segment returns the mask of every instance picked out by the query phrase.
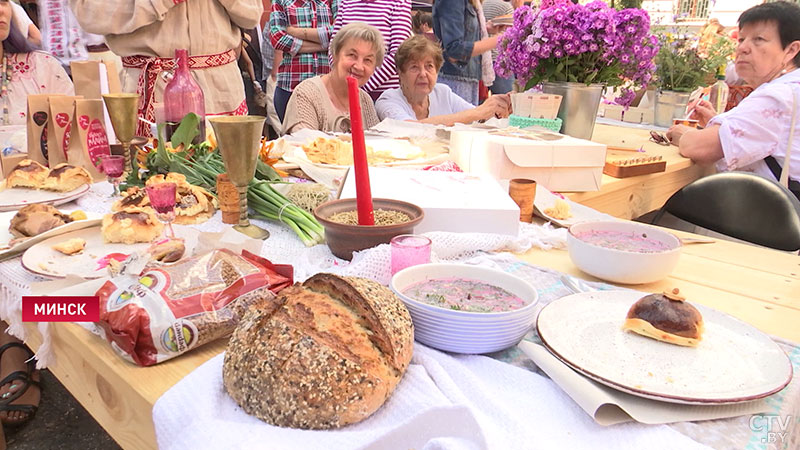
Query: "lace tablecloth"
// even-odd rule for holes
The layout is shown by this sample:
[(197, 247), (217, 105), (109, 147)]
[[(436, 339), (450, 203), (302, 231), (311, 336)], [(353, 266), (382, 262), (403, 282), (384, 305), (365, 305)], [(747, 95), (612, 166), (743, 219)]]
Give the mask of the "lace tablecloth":
[[(794, 379), (788, 388), (768, 399), (773, 410), (766, 414), (693, 423), (687, 422), (669, 425), (674, 429), (698, 442), (717, 449), (800, 449), (800, 438), (796, 430), (800, 422), (800, 349), (797, 344), (779, 339), (775, 339), (791, 358), (795, 371)], [(433, 242), (433, 259), (453, 261), (481, 261), (488, 264), (535, 282), (538, 289), (542, 306), (557, 298), (573, 292), (561, 282), (561, 273), (521, 262), (512, 256), (489, 256), (484, 253), (502, 251), (523, 252), (534, 246), (547, 249), (565, 247), (565, 230), (521, 223), (518, 237), (473, 233), (455, 233), (435, 232), (426, 234)], [(272, 236), (262, 245), (261, 255), (277, 263), (291, 263), (295, 268), (295, 278), (301, 281), (318, 272), (325, 271), (345, 275), (367, 276), (387, 285), (390, 278), (390, 249), (386, 244), (356, 254), (351, 263), (335, 258), (324, 244), (306, 249), (292, 231), (280, 224), (254, 221), (269, 230)], [(11, 333), (24, 339), (24, 330), (21, 323), (21, 297), (30, 292), (31, 283), (45, 280), (23, 270), (18, 257), (0, 264), (0, 318), (9, 322)], [(94, 184), (89, 193), (75, 202), (59, 207), (65, 211), (79, 209), (100, 213), (108, 212), (111, 203), (109, 186), (105, 183)], [(545, 375), (519, 350), (514, 348), (488, 356)], [(219, 213), (210, 220), (195, 227), (202, 231), (222, 231), (227, 225), (222, 224)], [(47, 351), (48, 337), (46, 324), (39, 324), (46, 344), (41, 347)], [(615, 287), (598, 283), (588, 283), (596, 289), (609, 289)], [(531, 333), (527, 338), (536, 341), (535, 333)]]

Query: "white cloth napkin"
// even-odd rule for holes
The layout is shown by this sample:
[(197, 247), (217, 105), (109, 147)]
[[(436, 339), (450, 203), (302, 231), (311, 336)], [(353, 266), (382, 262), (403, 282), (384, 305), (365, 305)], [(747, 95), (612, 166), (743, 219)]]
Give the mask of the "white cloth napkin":
[(215, 357), (191, 373), (163, 395), (154, 405), (153, 416), (159, 449), (243, 448), (296, 449), (421, 449), (425, 450), (476, 449), (615, 449), (708, 449), (666, 426), (651, 426), (629, 423), (606, 427), (599, 426), (550, 380), (537, 374), (484, 356), (449, 355), (415, 343), (412, 362), (399, 386), (384, 406), (363, 422), (337, 430), (313, 431), (274, 427), (244, 413), (225, 392), (221, 381), (223, 354)]

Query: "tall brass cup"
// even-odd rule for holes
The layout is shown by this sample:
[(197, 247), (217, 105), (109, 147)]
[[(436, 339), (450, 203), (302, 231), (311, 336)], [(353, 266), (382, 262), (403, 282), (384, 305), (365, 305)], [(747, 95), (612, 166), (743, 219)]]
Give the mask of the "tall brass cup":
[(253, 178), (255, 172), (263, 126), (266, 118), (262, 116), (224, 116), (214, 117), (209, 119), (214, 131), (223, 159), (228, 177), (236, 187), (239, 195), (240, 216), (238, 225), (234, 226), (236, 230), (256, 239), (266, 239), (269, 235), (268, 231), (251, 224), (248, 219), (247, 204), (247, 192), (248, 184)]
[(131, 153), (131, 143), (135, 135), (135, 131), (137, 126), (138, 112), (139, 94), (131, 93), (115, 93), (111, 94), (103, 94), (103, 98), (106, 105), (113, 128), (118, 140), (122, 143), (125, 160), (126, 174), (130, 171), (138, 172), (138, 168)]

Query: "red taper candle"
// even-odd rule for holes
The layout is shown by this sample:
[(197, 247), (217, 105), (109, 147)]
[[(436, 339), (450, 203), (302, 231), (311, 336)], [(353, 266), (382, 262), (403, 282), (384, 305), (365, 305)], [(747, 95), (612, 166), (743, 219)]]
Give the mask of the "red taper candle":
[(353, 148), (353, 156), (355, 175), (356, 195), (358, 218), (359, 225), (374, 225), (374, 214), (372, 200), (364, 135), (364, 131), (360, 103), (359, 87), (356, 78), (349, 76), (347, 78), (352, 140)]

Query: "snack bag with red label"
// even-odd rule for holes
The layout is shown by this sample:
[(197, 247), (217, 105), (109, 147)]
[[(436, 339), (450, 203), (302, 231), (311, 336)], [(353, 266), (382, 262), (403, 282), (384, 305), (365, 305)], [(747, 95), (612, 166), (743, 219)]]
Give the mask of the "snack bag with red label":
[(85, 168), (91, 175), (95, 182), (105, 180), (105, 176), (99, 169), (101, 156), (110, 155), (110, 146), (104, 124), (103, 109), (103, 101), (94, 99), (74, 99), (75, 110), (70, 132), (71, 136), (68, 151), (68, 163)]
[(292, 266), (288, 265), (274, 265), (267, 260), (245, 251), (241, 256), (225, 249), (217, 249), (205, 254), (193, 257), (170, 266), (148, 267), (139, 276), (123, 275), (107, 281), (95, 294), (100, 297), (100, 326), (114, 349), (125, 358), (141, 366), (149, 366), (172, 358), (199, 346), (231, 334), (250, 305), (261, 304), (265, 309), (275, 297), (274, 293), (293, 284)]
[(50, 149), (54, 144), (48, 131), (48, 127), (50, 114), (50, 109), (48, 99), (62, 95), (58, 94), (32, 94), (27, 97), (27, 132), (28, 158), (47, 166), (49, 163), (49, 157)]
[(48, 157), (50, 167), (54, 167), (58, 164), (68, 162), (68, 151), (71, 133), (71, 125), (75, 108), (74, 101), (82, 96), (50, 96), (49, 101), (50, 116), (47, 126), (47, 130), (49, 146)]

